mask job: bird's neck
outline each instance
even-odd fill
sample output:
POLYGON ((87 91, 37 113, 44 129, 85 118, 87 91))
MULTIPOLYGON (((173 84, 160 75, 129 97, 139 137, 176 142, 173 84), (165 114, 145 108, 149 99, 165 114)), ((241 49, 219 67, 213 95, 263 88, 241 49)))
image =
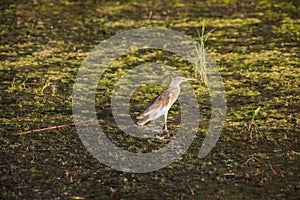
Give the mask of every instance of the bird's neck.
POLYGON ((171 81, 168 86, 168 88, 174 89, 172 88, 176 89, 179 88, 180 90, 180 83, 172 81, 171 81))
POLYGON ((172 92, 173 92, 177 95, 179 95, 181 90, 180 87, 180 85, 178 84, 176 85, 169 85, 168 89, 172 90, 172 92))
POLYGON ((179 88, 180 90, 180 84, 176 84, 170 83, 168 86, 168 88, 175 89, 179 88))

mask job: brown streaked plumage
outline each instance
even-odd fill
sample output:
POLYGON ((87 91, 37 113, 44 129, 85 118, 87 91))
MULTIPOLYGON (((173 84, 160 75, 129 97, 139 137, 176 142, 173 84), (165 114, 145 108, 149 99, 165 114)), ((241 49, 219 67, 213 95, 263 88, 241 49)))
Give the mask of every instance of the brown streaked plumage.
POLYGON ((138 119, 137 124, 141 126, 145 125, 148 122, 156 119, 163 115, 164 115, 164 127, 166 132, 167 130, 167 118, 168 112, 169 110, 176 101, 178 98, 180 94, 180 84, 189 80, 196 80, 194 79, 190 79, 179 76, 174 76, 169 83, 168 87, 158 96, 153 100, 143 113, 142 113, 136 118, 138 119))

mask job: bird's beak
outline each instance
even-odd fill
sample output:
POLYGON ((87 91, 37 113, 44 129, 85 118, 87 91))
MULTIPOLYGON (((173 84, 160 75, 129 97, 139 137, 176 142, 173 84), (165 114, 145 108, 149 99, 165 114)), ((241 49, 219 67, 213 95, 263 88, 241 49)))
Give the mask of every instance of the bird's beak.
POLYGON ((189 81, 197 80, 198 79, 191 78, 187 78, 184 80, 189 81))

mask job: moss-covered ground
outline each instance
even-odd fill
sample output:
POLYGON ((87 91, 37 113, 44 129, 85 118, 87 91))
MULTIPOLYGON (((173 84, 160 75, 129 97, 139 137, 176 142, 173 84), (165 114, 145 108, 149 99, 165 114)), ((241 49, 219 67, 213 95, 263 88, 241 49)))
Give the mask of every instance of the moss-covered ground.
MULTIPOLYGON (((261 0, 257 1, 243 0, 229 0, 197 1, 188 0, 154 1, 101 1, 41 0, 17 1, 8 0, 0 3, 0 93, 0 196, 4 199, 298 199, 300 194, 300 178, 299 174, 300 158, 299 136, 300 132, 300 93, 299 40, 300 36, 299 3, 295 0, 261 0), (19 132, 72 123, 72 91, 77 72, 82 62, 100 42, 120 32, 134 28, 149 26, 173 29, 198 40, 197 30, 201 30, 204 21, 207 31, 212 30, 206 45, 222 76, 226 88, 227 112, 226 123, 221 136, 215 148, 203 160, 197 157, 202 142, 210 119, 210 106, 209 95, 203 84, 191 84, 199 98, 202 117, 196 139, 182 158, 165 168, 150 173, 140 174, 119 172, 98 162, 86 149, 82 143, 73 126, 58 129, 20 135, 19 132), (249 128, 254 109, 262 107, 254 122, 259 130, 253 130, 253 137, 251 141, 249 128)), ((115 144, 126 141, 123 147, 135 152, 143 152, 145 143, 140 143, 134 138, 122 135, 111 119, 110 110, 110 100, 113 84, 122 73, 138 63, 153 61, 175 67, 178 71, 192 77, 193 71, 186 70, 192 67, 168 52, 150 50, 130 53, 117 60, 104 77, 100 82, 96 99, 98 112, 103 114, 99 122, 115 144)), ((146 85, 132 95, 131 115, 136 116, 164 87, 153 85, 146 85)), ((180 109, 177 103, 169 113, 174 120, 170 122, 170 129, 176 129, 178 116, 180 109)), ((156 147, 157 143, 146 143, 148 150, 156 147)))

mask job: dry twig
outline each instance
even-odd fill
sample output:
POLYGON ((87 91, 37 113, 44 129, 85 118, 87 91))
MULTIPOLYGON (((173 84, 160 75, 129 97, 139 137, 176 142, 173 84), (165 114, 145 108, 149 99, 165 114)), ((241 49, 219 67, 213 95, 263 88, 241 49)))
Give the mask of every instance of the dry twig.
POLYGON ((63 128, 65 127, 74 126, 78 124, 86 123, 92 120, 84 120, 86 121, 82 121, 80 122, 67 124, 54 126, 44 128, 32 130, 23 132, 20 132, 17 134, 22 135, 33 133, 45 131, 50 130, 63 128))
POLYGON ((195 194, 189 183, 187 183, 188 186, 193 197, 195 194))

